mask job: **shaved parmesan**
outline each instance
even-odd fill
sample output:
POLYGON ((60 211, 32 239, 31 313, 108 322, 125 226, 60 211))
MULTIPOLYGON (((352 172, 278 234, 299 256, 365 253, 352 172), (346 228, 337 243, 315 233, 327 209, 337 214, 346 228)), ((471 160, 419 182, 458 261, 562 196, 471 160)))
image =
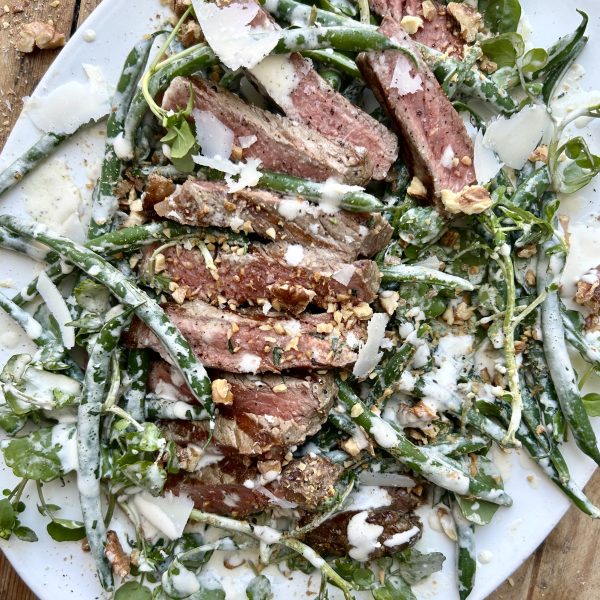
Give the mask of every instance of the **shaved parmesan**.
POLYGON ((370 320, 367 329, 367 342, 359 349, 358 357, 353 369, 353 376, 360 378, 366 377, 379 362, 383 354, 378 351, 385 336, 385 329, 389 320, 389 316, 384 313, 374 313, 370 320))
POLYGON ((194 110, 192 113, 196 126, 196 136, 198 143, 201 147, 202 155, 209 158, 217 158, 228 159, 232 152, 234 141, 234 132, 211 113, 206 111, 194 110))
POLYGON ((339 269, 333 273, 332 278, 340 283, 345 286, 347 286, 351 280, 354 274, 356 269, 353 264, 345 264, 339 269))
POLYGON ((399 94, 402 96, 415 93, 420 90, 422 90, 422 81, 421 77, 418 73, 414 77, 410 75, 411 68, 411 64, 406 56, 399 54, 395 66, 390 85, 390 88, 394 88, 398 90, 399 94))
POLYGON ((502 167, 502 163, 498 159, 494 151, 485 145, 482 132, 478 132, 475 139, 474 146, 474 167, 478 184, 483 185, 489 181, 499 172, 502 167))
POLYGON ((193 501, 184 495, 174 496, 171 492, 167 492, 164 496, 153 497, 147 491, 134 495, 133 501, 133 505, 144 519, 154 528, 159 531, 171 540, 177 539, 182 535, 194 505, 193 501))
POLYGON ((284 258, 288 265, 292 266, 296 266, 300 265, 304 258, 304 250, 302 246, 298 244, 288 244, 284 257, 284 258))
POLYGON ((515 169, 522 169, 532 152, 547 135, 552 128, 552 121, 545 106, 537 105, 526 107, 510 118, 500 117, 490 123, 483 139, 485 146, 495 151, 501 161, 506 165, 515 169))
POLYGON ((254 67, 275 48, 281 36, 281 32, 276 30, 266 31, 261 31, 249 25, 260 9, 257 3, 236 3, 220 6, 200 0, 192 0, 195 12, 206 40, 219 59, 228 67, 233 70, 243 67, 248 68, 254 67), (260 32, 260 36, 251 34, 260 32))
POLYGON ((250 136, 242 136, 238 138, 238 142, 240 147, 244 149, 251 147, 257 140, 257 136, 253 135, 248 135, 250 136))
POLYGON ((73 320, 65 300, 58 289, 43 270, 38 275, 36 288, 42 298, 46 304, 50 312, 56 321, 59 327, 63 344, 68 349, 73 348, 75 344, 75 328, 66 324, 73 322, 73 320))
POLYGON ((88 78, 89 82, 70 81, 56 88, 44 97, 34 97, 27 100, 24 107, 24 111, 35 125, 42 131, 60 134, 69 134, 75 132, 80 126, 93 120, 97 121, 110 112, 112 91, 106 82, 100 69, 94 65, 84 64, 83 68, 88 78))

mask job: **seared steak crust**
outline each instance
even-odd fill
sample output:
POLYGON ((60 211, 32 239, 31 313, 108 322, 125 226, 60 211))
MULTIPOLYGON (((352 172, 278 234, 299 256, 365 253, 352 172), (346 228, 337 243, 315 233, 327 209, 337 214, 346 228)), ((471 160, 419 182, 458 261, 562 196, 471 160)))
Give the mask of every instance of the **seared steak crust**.
POLYGON ((265 239, 298 243, 308 247, 317 247, 336 252, 342 260, 353 261, 359 256, 371 257, 387 245, 392 235, 392 228, 380 214, 351 213, 342 210, 332 215, 325 213, 316 206, 300 199, 288 198, 265 190, 249 189, 230 194, 225 183, 189 180, 177 187, 173 194, 155 206, 156 213, 160 216, 186 225, 219 227, 251 232, 265 239))
POLYGON ((370 180, 373 170, 365 152, 359 153, 350 147, 332 141, 310 128, 246 103, 237 96, 213 83, 199 78, 191 79, 176 77, 165 93, 162 104, 164 109, 177 111, 187 106, 192 85, 195 109, 209 112, 234 132, 236 145, 240 146, 239 137, 256 136, 256 141, 244 151, 244 158, 259 158, 264 168, 317 181, 324 181, 332 177, 349 184, 364 184, 370 180))
POLYGON ((443 189, 459 192, 476 181, 473 163, 473 146, 460 116, 453 107, 430 70, 419 55, 413 44, 398 23, 386 17, 379 30, 413 52, 418 62, 418 70, 399 51, 371 52, 359 54, 357 63, 363 75, 376 96, 387 111, 405 142, 405 158, 414 173, 435 197, 439 198, 443 189), (406 83, 407 73, 394 77, 399 67, 410 68, 410 77, 421 79, 420 89, 403 94, 394 84, 396 79, 400 79, 400 86, 406 83))

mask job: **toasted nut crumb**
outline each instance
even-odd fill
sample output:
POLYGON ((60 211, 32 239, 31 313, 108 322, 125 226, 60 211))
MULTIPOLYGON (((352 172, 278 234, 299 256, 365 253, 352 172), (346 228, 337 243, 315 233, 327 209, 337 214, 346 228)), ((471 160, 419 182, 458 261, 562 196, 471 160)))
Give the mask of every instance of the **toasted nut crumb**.
POLYGON ((461 32, 461 37, 468 43, 475 42, 477 34, 482 26, 483 22, 482 15, 474 9, 464 3, 450 2, 447 6, 447 12, 457 21, 460 26, 461 32))
POLYGON ((431 21, 437 17, 437 10, 435 6, 431 0, 426 0, 422 2, 422 9, 423 15, 426 20, 431 21))
POLYGON ((166 259, 164 255, 165 254, 160 253, 155 256, 154 265, 154 271, 155 273, 159 273, 165 270, 166 266, 166 259))
POLYGON ((283 384, 278 384, 272 388, 273 392, 278 393, 282 393, 286 391, 287 391, 287 385, 283 384))
POLYGON ((528 258, 535 255, 537 252, 537 245, 535 244, 530 244, 526 246, 525 246, 517 251, 517 256, 521 258, 528 258))
POLYGON ((124 578, 128 576, 130 572, 130 557, 124 551, 117 535, 114 531, 109 530, 106 535, 105 555, 111 565, 114 572, 119 577, 124 578))
POLYGON ((54 49, 65 45, 65 38, 64 34, 57 32, 54 26, 51 22, 46 22, 34 21, 34 22, 23 24, 19 32, 19 37, 15 45, 20 52, 28 53, 32 52, 36 46, 40 49, 54 49))
POLYGON ((348 454, 353 457, 359 455, 361 451, 356 442, 353 438, 349 438, 340 444, 341 448, 348 454))
POLYGON ((323 333, 328 334, 332 332, 334 328, 333 324, 331 323, 319 323, 317 326, 317 333, 323 333))
POLYGON ((548 146, 544 145, 540 145, 535 149, 529 157, 529 162, 539 162, 548 163, 548 146))
POLYGON ((401 19, 400 23, 403 29, 410 35, 415 34, 418 30, 418 29, 423 27, 423 21, 420 17, 407 15, 401 19))
POLYGON ((471 158, 470 157, 465 155, 460 160, 461 163, 466 166, 471 166, 473 162, 471 158))
POLYGON ((442 202, 447 211, 452 214, 464 213, 469 215, 482 213, 492 205, 492 200, 488 190, 481 186, 477 185, 467 186, 457 193, 447 189, 442 190, 441 195, 442 202))
POLYGON ((233 395, 231 391, 231 385, 227 380, 223 379, 216 379, 212 381, 212 399, 215 404, 222 404, 231 405, 233 402, 233 395))
POLYGON ((178 286, 171 294, 172 298, 179 304, 183 304, 186 298, 188 289, 187 286, 178 286))
POLYGON ((367 302, 362 302, 354 307, 353 306, 353 311, 356 316, 359 320, 366 320, 371 318, 373 311, 367 302))
POLYGON ((243 151, 241 147, 237 146, 233 146, 231 157, 232 159, 237 161, 241 160, 243 155, 243 151))
POLYGON ((260 473, 263 474, 270 472, 281 472, 282 465, 279 461, 275 460, 268 460, 264 461, 258 461, 257 467, 260 473))
POLYGON ((364 411, 363 407, 358 403, 357 403, 352 406, 350 414, 351 418, 355 418, 361 415, 364 411))
POLYGON ((238 324, 234 321, 231 325, 231 329, 232 333, 237 333, 239 330, 240 329, 238 324))
POLYGON ((390 292, 385 292, 379 295, 379 301, 381 305, 386 312, 390 316, 394 314, 399 304, 399 293, 395 291, 390 292))
POLYGON ((274 240, 276 239, 276 232, 274 228, 272 227, 271 227, 266 230, 265 234, 269 237, 274 240))
POLYGON ((428 194, 426 188, 422 182, 419 178, 415 176, 411 181, 411 182, 407 189, 407 193, 412 196, 417 197, 426 198, 428 194))

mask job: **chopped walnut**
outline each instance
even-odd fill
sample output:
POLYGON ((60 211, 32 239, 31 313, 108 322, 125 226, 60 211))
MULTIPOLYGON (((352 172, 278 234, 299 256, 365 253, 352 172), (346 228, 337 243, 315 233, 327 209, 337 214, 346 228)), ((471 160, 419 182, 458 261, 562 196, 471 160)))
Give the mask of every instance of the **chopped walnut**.
POLYGON ((422 10, 424 18, 428 21, 432 21, 438 16, 437 10, 434 4, 431 0, 426 0, 422 2, 422 10))
POLYGON ((600 315, 600 266, 587 272, 577 283, 577 290, 575 296, 575 302, 588 308, 593 314, 600 315))
POLYGON ((365 320, 370 319, 373 314, 373 311, 369 304, 365 302, 361 302, 353 308, 353 312, 359 320, 365 320))
POLYGON ((412 196, 417 197, 426 198, 428 194, 425 186, 419 178, 415 176, 411 181, 411 182, 407 189, 407 193, 412 196))
POLYGON ((117 535, 113 530, 108 530, 106 538, 105 555, 111 565, 114 572, 119 577, 124 578, 128 576, 130 572, 130 557, 124 551, 117 535))
POLYGON ((488 191, 481 186, 477 185, 464 187, 460 192, 456 193, 450 190, 442 190, 441 195, 442 202, 447 211, 452 214, 464 213, 469 215, 482 213, 492 205, 492 200, 488 191))
POLYGON ((380 294, 379 299, 381 305, 385 311, 390 316, 394 314, 399 304, 399 293, 395 291, 385 291, 380 294))
POLYGON ((461 37, 468 43, 474 42, 483 22, 482 15, 474 9, 464 3, 450 2, 447 6, 447 12, 457 21, 460 26, 461 37))
POLYGON ((407 15, 401 19, 400 23, 403 29, 410 35, 415 34, 418 30, 418 29, 423 27, 423 21, 420 17, 407 15))
POLYGON ((483 55, 482 56, 479 61, 480 70, 484 72, 489 74, 493 73, 498 70, 498 65, 494 62, 490 60, 487 56, 483 55))
POLYGON ((529 157, 529 162, 539 162, 548 163, 548 146, 544 145, 540 145, 535 149, 529 157))
POLYGON ((233 402, 233 395, 231 391, 231 386, 227 380, 223 379, 216 379, 212 381, 212 399, 215 404, 220 404, 231 405, 233 402))
POLYGON ((43 50, 61 47, 65 45, 65 38, 64 34, 57 32, 52 21, 46 22, 35 21, 29 23, 23 24, 19 32, 19 37, 16 42, 16 47, 20 52, 29 53, 33 52, 35 47, 43 50))
POLYGON ((204 38, 199 24, 193 19, 190 19, 183 23, 178 34, 183 46, 187 48, 193 45, 203 42, 204 38))
POLYGON ((179 468, 187 472, 194 472, 196 469, 201 459, 204 455, 204 450, 192 444, 189 444, 185 446, 176 445, 176 455, 179 468))

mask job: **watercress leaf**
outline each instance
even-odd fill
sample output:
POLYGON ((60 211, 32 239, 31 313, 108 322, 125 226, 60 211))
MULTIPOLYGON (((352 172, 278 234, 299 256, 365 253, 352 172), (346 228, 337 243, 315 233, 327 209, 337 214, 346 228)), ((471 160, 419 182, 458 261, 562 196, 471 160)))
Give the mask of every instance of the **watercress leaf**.
POLYGON ((13 471, 16 476, 44 482, 51 481, 61 476, 61 462, 57 454, 60 446, 52 444, 52 427, 33 432, 26 436, 9 440, 2 443, 2 450, 6 463, 13 471))
POLYGON ((12 436, 19 432, 25 425, 28 419, 28 415, 18 415, 12 410, 8 404, 0 404, 0 426, 8 435, 12 436))
POLYGON ((479 0, 478 7, 484 18, 485 23, 493 33, 501 33, 516 32, 521 16, 521 7, 518 0, 479 0))
POLYGON ((250 581, 246 589, 246 595, 249 600, 271 600, 273 597, 270 580, 265 575, 258 575, 250 581))
POLYGON ((14 533, 17 538, 23 541, 32 542, 37 542, 38 538, 34 531, 27 527, 23 526, 19 526, 14 529, 14 533))
POLYGON ((481 48, 485 55, 499 67, 514 66, 517 59, 524 53, 524 45, 523 38, 518 33, 504 33, 481 42, 481 48))
POLYGON ((15 524, 16 517, 14 509, 10 501, 7 498, 0 500, 0 538, 5 539, 9 539, 15 524))
POLYGON ((478 525, 484 525, 490 522, 498 509, 498 505, 483 501, 474 501, 468 500, 463 497, 457 496, 457 501, 464 517, 471 522, 478 525))
POLYGON ((191 129, 190 124, 185 120, 180 122, 178 126, 172 128, 171 131, 175 133, 175 138, 170 142, 171 152, 171 158, 184 158, 197 142, 194 134, 191 129))
POLYGON ((114 600, 152 600, 152 594, 151 590, 140 583, 136 581, 128 581, 116 590, 114 597, 114 600))
POLYGON ((600 394, 596 393, 589 393, 584 395, 582 399, 584 404, 585 409, 589 416, 596 417, 600 416, 600 394))
POLYGON ((353 587, 359 590, 366 590, 371 588, 375 580, 375 576, 372 570, 358 562, 348 558, 342 558, 334 561, 334 568, 343 578, 352 583, 353 587))
POLYGON ((549 56, 546 50, 542 48, 533 48, 524 55, 521 64, 521 69, 525 75, 530 76, 534 73, 539 71, 547 65, 549 60, 549 56))
POLYGON ((86 535, 85 528, 81 522, 62 519, 56 519, 47 524, 47 532, 54 540, 59 542, 70 541, 78 541, 83 539, 86 535))
POLYGON ((403 212, 396 222, 396 230, 400 239, 412 245, 422 247, 438 238, 445 229, 446 222, 435 208, 424 206, 414 206, 403 212))
POLYGON ((427 553, 422 553, 414 548, 410 548, 395 555, 399 562, 399 573, 404 580, 411 585, 414 585, 432 574, 441 570, 446 557, 441 553, 437 552, 427 553))
POLYGON ((396 576, 390 576, 386 578, 384 586, 371 591, 375 600, 417 600, 411 589, 409 584, 401 578, 396 576))

